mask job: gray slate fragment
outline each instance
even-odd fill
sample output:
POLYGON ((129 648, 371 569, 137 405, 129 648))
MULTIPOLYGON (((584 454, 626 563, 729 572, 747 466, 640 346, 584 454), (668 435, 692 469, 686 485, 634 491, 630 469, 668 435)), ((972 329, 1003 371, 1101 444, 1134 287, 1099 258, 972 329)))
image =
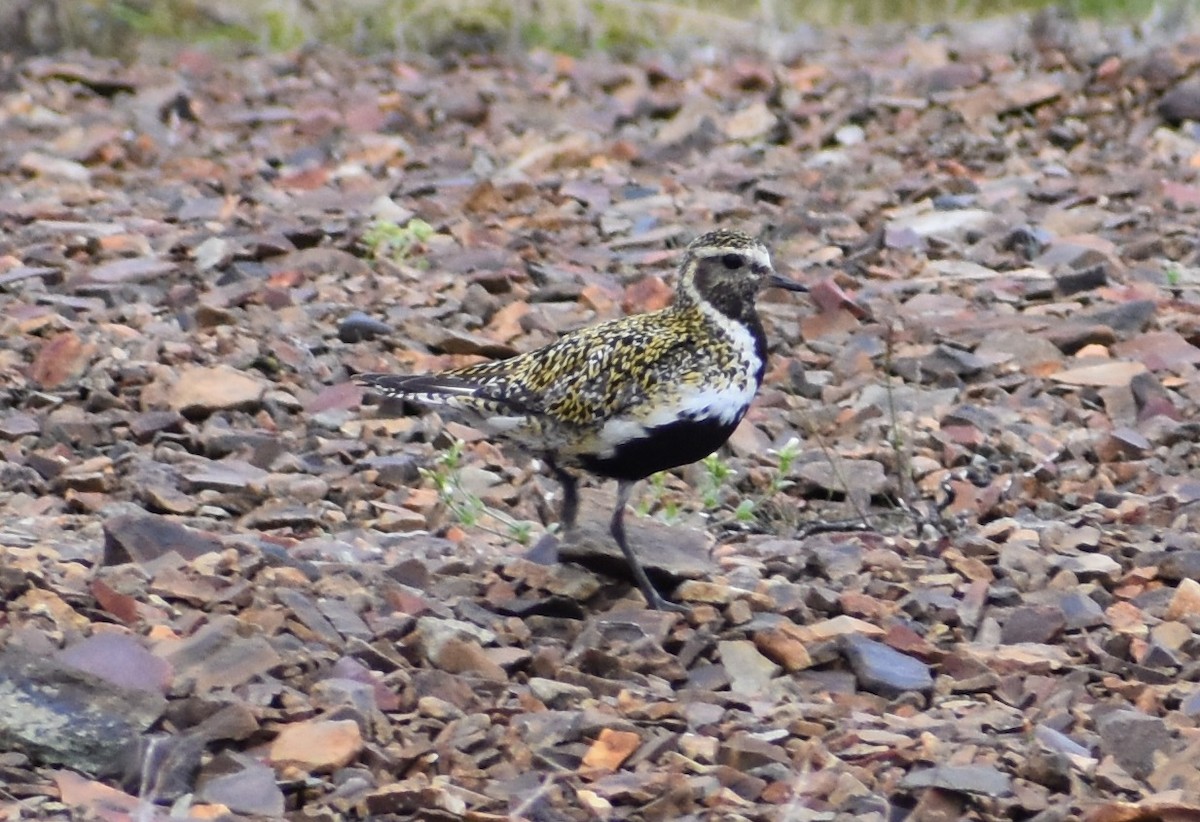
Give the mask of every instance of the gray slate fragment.
POLYGON ((161 694, 121 687, 56 661, 11 648, 0 653, 0 750, 18 750, 38 761, 66 766, 92 775, 109 774, 120 767, 120 751, 133 749, 142 733, 159 719, 166 708, 166 700, 161 694))
POLYGON ((131 562, 146 565, 173 551, 185 560, 192 560, 207 553, 218 552, 223 549, 222 543, 205 533, 186 527, 167 518, 153 515, 141 516, 128 516, 113 517, 104 524, 105 543, 103 565, 113 565, 131 562))
POLYGON ((1075 630, 1089 628, 1103 624, 1105 620, 1104 611, 1094 599, 1079 591, 1072 591, 1065 594, 1059 602, 1059 608, 1065 618, 1065 630, 1075 630))
POLYGON ((223 760, 214 761, 212 768, 226 766, 240 769, 214 776, 203 781, 196 795, 198 801, 223 805, 235 813, 278 818, 284 815, 284 796, 276 781, 274 770, 246 755, 231 753, 222 754, 223 760))
POLYGON ((860 492, 872 495, 879 494, 889 486, 889 480, 882 464, 873 460, 855 460, 841 459, 834 466, 826 459, 803 463, 796 470, 796 475, 808 483, 824 491, 839 493, 860 492))
POLYGON ((167 690, 172 680, 173 672, 169 663, 145 648, 139 640, 133 636, 113 633, 97 633, 58 652, 54 658, 60 663, 98 677, 115 685, 132 690, 163 693, 167 690))
POLYGON ((909 772, 901 781, 901 787, 909 789, 934 787, 948 790, 994 797, 1011 795, 1011 784, 1009 776, 991 765, 967 765, 965 766, 936 766, 930 769, 909 772))
POLYGON ((9 440, 16 440, 26 436, 39 434, 41 426, 37 419, 30 415, 22 412, 12 412, 0 419, 0 439, 9 440))
POLYGON ((390 333, 392 329, 390 325, 368 315, 361 311, 353 311, 341 320, 338 327, 338 336, 341 341, 347 343, 360 343, 390 333))
POLYGON ((1001 644, 1047 643, 1059 635, 1066 625, 1066 618, 1059 608, 1044 606, 1022 606, 1013 610, 1004 623, 1001 634, 1001 644))
POLYGON ((1152 300, 1134 300, 1078 315, 1074 320, 1084 323, 1094 323, 1107 326, 1118 332, 1137 332, 1144 331, 1154 317, 1157 310, 1157 303, 1152 300))
POLYGON ((299 591, 289 588, 278 588, 275 592, 276 599, 283 605, 306 627, 329 646, 340 649, 344 644, 344 640, 334 626, 318 608, 311 598, 299 591))
POLYGON ((1144 778, 1154 771, 1155 765, 1155 754, 1169 747, 1172 741, 1172 734, 1163 719, 1132 710, 1123 709, 1110 712, 1096 722, 1101 740, 1100 749, 1107 754, 1111 754, 1122 768, 1135 778, 1144 778))
POLYGON ((846 634, 842 640, 842 650, 855 674, 860 688, 887 697, 893 697, 908 691, 929 692, 933 686, 933 679, 929 666, 886 645, 856 634, 846 634))
POLYGON ((230 688, 242 684, 280 664, 284 660, 263 636, 255 634, 243 638, 239 633, 240 621, 231 615, 223 614, 214 617, 205 625, 174 647, 166 659, 174 666, 178 678, 190 677, 194 680, 196 692, 202 693, 215 688, 230 688))
POLYGON ((1093 581, 1097 580, 1111 582, 1115 581, 1122 571, 1120 564, 1105 554, 1090 553, 1078 555, 1056 556, 1051 558, 1049 567, 1072 572, 1082 581, 1093 581))
MULTIPOLYGON (((652 580, 658 582, 663 593, 669 593, 661 581, 664 577, 692 579, 706 578, 714 572, 715 566, 710 557, 707 537, 690 529, 666 526, 649 519, 638 520, 631 517, 625 521, 628 539, 652 580)), ((576 531, 561 542, 559 549, 559 560, 566 562, 576 562, 598 572, 623 577, 629 576, 627 561, 608 531, 607 522, 582 521, 576 531)))
POLYGON ((1187 578, 1200 578, 1200 550, 1184 550, 1179 552, 1164 553, 1158 563, 1158 577, 1167 580, 1176 581, 1187 578))
POLYGON ((1192 81, 1187 81, 1173 88, 1162 97, 1158 105, 1158 113, 1169 125, 1178 126, 1185 120, 1195 120, 1200 118, 1200 82, 1192 81))

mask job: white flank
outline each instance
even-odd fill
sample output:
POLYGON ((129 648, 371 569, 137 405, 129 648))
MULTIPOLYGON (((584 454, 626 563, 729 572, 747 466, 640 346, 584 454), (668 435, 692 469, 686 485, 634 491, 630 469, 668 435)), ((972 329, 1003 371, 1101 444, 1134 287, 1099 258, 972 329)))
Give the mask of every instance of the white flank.
POLYGON ((626 418, 624 419, 613 419, 606 422, 598 433, 596 438, 602 449, 597 456, 604 457, 612 456, 619 445, 646 436, 647 426, 636 420, 626 418))
MULTIPOLYGON (((599 448, 601 457, 611 456, 620 445, 644 437, 649 430, 684 419, 699 420, 716 419, 725 424, 733 424, 739 420, 754 397, 757 387, 752 380, 747 379, 744 383, 728 385, 722 388, 698 387, 679 396, 675 402, 662 404, 649 414, 635 418, 627 417, 607 421, 599 431, 594 442, 599 448)), ((751 361, 757 364, 757 357, 751 356, 751 361)))

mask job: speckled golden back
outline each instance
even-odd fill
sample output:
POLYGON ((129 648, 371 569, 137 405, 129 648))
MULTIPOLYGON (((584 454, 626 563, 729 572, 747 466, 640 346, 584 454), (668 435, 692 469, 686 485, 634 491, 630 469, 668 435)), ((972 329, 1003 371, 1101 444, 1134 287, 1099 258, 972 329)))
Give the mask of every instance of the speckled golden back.
POLYGON ((803 288, 774 275, 767 249, 753 238, 736 231, 720 230, 703 235, 688 246, 681 262, 675 304, 665 309, 609 321, 568 334, 543 348, 505 360, 473 365, 433 374, 405 376, 365 374, 356 379, 389 395, 454 409, 493 434, 515 440, 531 450, 568 455, 603 455, 673 422, 711 421, 717 431, 732 430, 744 413, 761 381, 765 362, 765 340, 753 301, 765 285, 803 288))
POLYGON ((541 349, 501 361, 473 365, 445 372, 441 376, 474 384, 479 388, 475 397, 455 396, 449 404, 469 411, 473 401, 484 400, 483 411, 490 414, 507 411, 549 417, 548 421, 585 428, 659 400, 664 401, 688 386, 728 382, 737 372, 733 348, 713 335, 700 310, 689 306, 621 318, 577 331, 541 349))

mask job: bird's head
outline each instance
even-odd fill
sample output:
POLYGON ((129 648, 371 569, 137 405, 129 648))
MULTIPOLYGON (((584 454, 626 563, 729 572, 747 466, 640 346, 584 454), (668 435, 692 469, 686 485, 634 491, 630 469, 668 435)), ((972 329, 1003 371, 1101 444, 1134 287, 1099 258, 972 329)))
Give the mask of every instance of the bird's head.
POLYGON ((781 276, 774 271, 768 250, 761 242, 740 231, 718 230, 700 236, 688 245, 680 269, 678 299, 686 303, 707 303, 732 319, 746 319, 754 314, 754 301, 759 291, 765 288, 776 287, 794 291, 808 291, 806 286, 781 276))

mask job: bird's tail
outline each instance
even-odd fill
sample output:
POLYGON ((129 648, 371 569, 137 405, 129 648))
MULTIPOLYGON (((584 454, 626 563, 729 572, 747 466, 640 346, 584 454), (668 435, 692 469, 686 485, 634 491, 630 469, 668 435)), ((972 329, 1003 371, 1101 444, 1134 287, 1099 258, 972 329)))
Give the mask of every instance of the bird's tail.
POLYGON ((372 389, 389 398, 409 399, 434 403, 443 402, 458 397, 466 397, 471 398, 479 396, 481 386, 476 382, 445 374, 396 375, 381 373, 362 373, 354 376, 353 381, 358 385, 372 389))

